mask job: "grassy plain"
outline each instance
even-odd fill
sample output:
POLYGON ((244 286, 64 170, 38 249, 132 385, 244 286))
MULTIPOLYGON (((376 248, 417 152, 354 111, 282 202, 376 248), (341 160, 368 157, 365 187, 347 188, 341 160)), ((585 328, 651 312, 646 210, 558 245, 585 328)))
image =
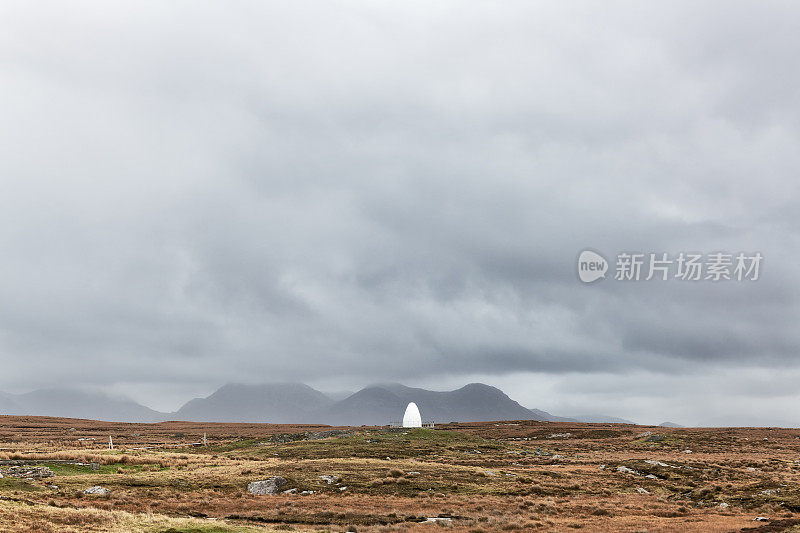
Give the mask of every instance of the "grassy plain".
POLYGON ((331 531, 336 532, 451 531, 800 531, 800 430, 768 428, 683 429, 626 425, 529 422, 497 422, 441 425, 435 429, 408 430, 382 427, 337 428, 313 426, 168 422, 159 424, 122 424, 58 418, 1 416, 0 427, 0 531, 61 532, 136 531, 166 533, 220 533, 238 531, 331 531), (278 495, 249 495, 247 483, 281 475, 287 481, 278 495), (13 477, 8 470, 14 466, 46 466, 56 475, 44 478, 13 477), (105 495, 85 495, 84 490, 97 485, 109 490, 105 495), (113 436, 115 450, 107 450, 108 435, 113 436))

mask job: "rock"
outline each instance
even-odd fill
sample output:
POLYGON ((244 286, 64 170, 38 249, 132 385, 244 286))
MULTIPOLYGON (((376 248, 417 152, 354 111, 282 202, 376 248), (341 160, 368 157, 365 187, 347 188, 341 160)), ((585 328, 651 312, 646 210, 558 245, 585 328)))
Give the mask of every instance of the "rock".
POLYGON ((292 488, 281 492, 283 494, 293 494, 297 492, 297 490, 296 488, 292 488))
POLYGON ((760 516, 753 518, 753 521, 765 522, 769 521, 769 518, 760 516))
POLYGON ((341 481, 341 477, 334 475, 320 475, 319 478, 328 483, 326 484, 331 484, 338 483, 341 481))
POLYGON ((656 476, 652 474, 649 474, 645 476, 646 478, 654 480, 658 480, 659 478, 656 476))
POLYGON ((497 475, 496 472, 495 472, 491 470, 487 470, 483 472, 485 473, 484 474, 488 476, 495 476, 497 475))
POLYGON ((46 478, 55 476, 55 474, 49 467, 31 466, 11 466, 5 470, 5 475, 13 477, 30 478, 46 478))
POLYGON ((268 479, 249 483, 247 487, 248 492, 255 495, 273 495, 279 493, 279 488, 283 486, 287 483, 286 479, 280 476, 275 476, 268 479))
POLYGON ((83 490, 84 494, 91 495, 106 495, 110 493, 110 490, 100 486, 94 486, 83 490))
POLYGON ((639 475, 639 472, 636 471, 623 465, 617 467, 617 472, 630 474, 639 475))
POLYGON ((406 477, 410 477, 419 476, 420 474, 421 473, 416 471, 406 472, 406 477))
POLYGON ((346 491, 348 487, 346 486, 342 486, 338 488, 340 489, 338 490, 342 491, 346 491))
POLYGON ((665 435, 652 434, 645 439, 645 442, 661 442, 665 439, 665 435))
POLYGON ((723 502, 718 505, 718 508, 722 509, 726 509, 729 508, 729 504, 725 502, 723 502))
POLYGON ((692 451, 692 450, 687 449, 683 451, 683 453, 688 454, 694 453, 692 451))
POLYGON ((638 493, 643 494, 649 494, 649 491, 641 487, 637 487, 636 489, 638 493))
POLYGON ((665 467, 673 468, 677 468, 676 466, 654 460, 645 460, 644 462, 651 465, 665 467))

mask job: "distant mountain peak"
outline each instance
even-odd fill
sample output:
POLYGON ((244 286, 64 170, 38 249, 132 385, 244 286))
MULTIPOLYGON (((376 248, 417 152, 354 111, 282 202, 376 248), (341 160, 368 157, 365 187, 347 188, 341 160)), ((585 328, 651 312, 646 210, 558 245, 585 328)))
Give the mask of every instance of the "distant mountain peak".
POLYGON ((113 397, 103 392, 66 387, 56 387, 15 395, 0 393, 0 414, 23 414, 134 422, 156 422, 170 419, 202 422, 309 423, 344 425, 384 425, 400 421, 408 403, 413 402, 419 407, 424 421, 454 422, 514 420, 577 421, 570 418, 559 417, 538 409, 527 409, 494 386, 476 382, 448 391, 435 391, 407 386, 396 382, 371 385, 353 393, 344 390, 335 397, 327 395, 303 383, 285 382, 256 384, 231 382, 223 385, 207 396, 190 400, 174 413, 160 413, 126 398, 113 397))

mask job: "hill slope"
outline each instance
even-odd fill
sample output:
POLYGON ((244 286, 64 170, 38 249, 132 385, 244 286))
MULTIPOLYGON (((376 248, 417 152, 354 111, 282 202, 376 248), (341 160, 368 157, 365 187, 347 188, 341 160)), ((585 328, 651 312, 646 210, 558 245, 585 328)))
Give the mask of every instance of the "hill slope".
POLYGON ((206 398, 197 398, 188 402, 172 415, 175 419, 189 421, 249 422, 300 423, 308 421, 309 413, 317 411, 333 403, 329 397, 305 384, 293 383, 275 383, 258 385, 226 384, 206 398))
POLYGON ((381 425, 400 421, 407 404, 412 401, 416 403, 420 409, 423 419, 442 423, 454 421, 466 422, 473 421, 516 420, 559 420, 560 418, 541 411, 533 411, 525 408, 498 389, 481 383, 472 383, 453 391, 430 391, 425 389, 408 387, 400 384, 390 383, 366 388, 320 411, 314 421, 323 421, 327 423, 353 425, 381 425))
POLYGON ((16 404, 23 414, 125 422, 158 422, 165 420, 165 414, 148 408, 129 399, 117 398, 98 392, 87 392, 78 390, 62 388, 36 390, 28 393, 10 396, 11 400, 16 404))

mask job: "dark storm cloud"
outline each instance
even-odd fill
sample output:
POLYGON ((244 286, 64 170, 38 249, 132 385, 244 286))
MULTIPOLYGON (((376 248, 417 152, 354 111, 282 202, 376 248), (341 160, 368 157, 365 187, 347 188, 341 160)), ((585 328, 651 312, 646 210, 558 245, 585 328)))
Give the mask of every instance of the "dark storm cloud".
POLYGON ((574 5, 486 4, 192 4, 71 4, 67 6, 6 3, 0 10, 0 180, 0 352, 4 367, 2 389, 23 389, 67 380, 86 384, 219 383, 231 380, 416 380, 431 376, 600 375, 612 387, 632 371, 681 376, 690 368, 795 368, 800 340, 795 327, 798 317, 798 120, 794 62, 800 39, 790 24, 799 10, 790 4, 574 5), (574 272, 577 253, 588 246, 612 258, 618 251, 761 251, 765 257, 762 279, 754 283, 579 283, 574 272))

